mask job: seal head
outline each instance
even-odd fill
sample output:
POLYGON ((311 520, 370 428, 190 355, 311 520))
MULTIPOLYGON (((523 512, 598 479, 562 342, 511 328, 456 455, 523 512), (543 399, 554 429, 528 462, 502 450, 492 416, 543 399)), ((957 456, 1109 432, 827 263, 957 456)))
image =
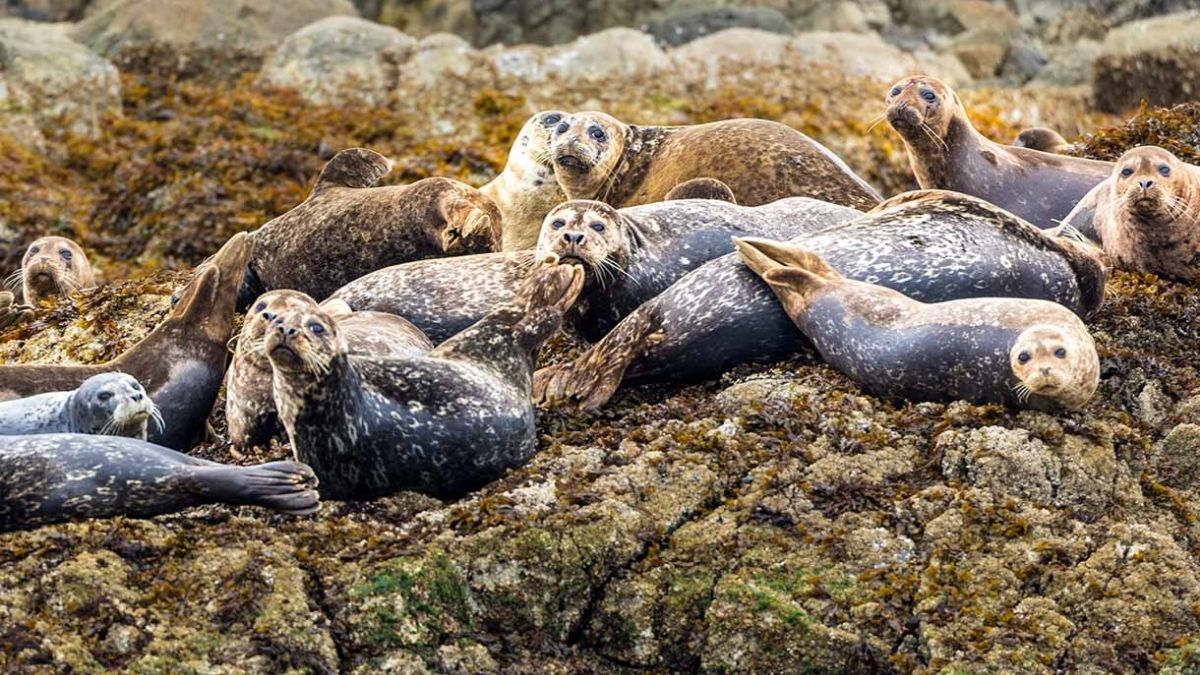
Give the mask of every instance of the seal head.
POLYGON ((540 112, 530 117, 523 126, 511 148, 503 171, 492 181, 481 187, 480 191, 495 203, 501 214, 502 250, 509 251, 529 249, 536 244, 539 229, 546 213, 565 198, 556 180, 550 147, 554 130, 568 114, 561 111, 550 110, 540 112))
POLYGON ((886 118, 891 126, 910 144, 924 147, 945 146, 944 141, 956 116, 964 114, 958 97, 946 84, 935 78, 922 76, 912 76, 897 82, 888 92, 886 118))
POLYGON ((569 196, 595 197, 607 192, 606 188, 611 178, 616 175, 625 150, 630 128, 610 115, 600 112, 591 111, 572 114, 561 121, 554 130, 551 148, 556 179, 569 196))
POLYGON ((147 423, 152 417, 161 428, 162 418, 142 385, 132 376, 122 373, 104 373, 92 377, 82 383, 72 395, 69 403, 72 420, 72 430, 78 433, 125 436, 145 440, 147 435, 147 423))
POLYGON ((601 202, 586 200, 574 200, 560 205, 548 214, 542 228, 535 254, 536 259, 542 260, 555 256, 561 263, 582 265, 589 278, 603 281, 623 272, 626 262, 638 245, 638 232, 636 226, 616 209, 601 202))
POLYGON ((34 241, 28 248, 23 259, 21 274, 23 296, 26 304, 36 306, 43 300, 53 297, 64 296, 76 291, 94 288, 96 284, 94 274, 82 248, 72 240, 56 236, 47 236, 34 241))
POLYGON ((1093 395, 1099 383, 1099 365, 1092 339, 1088 335, 1084 341, 1077 331, 1068 331, 1058 325, 1031 325, 1021 332, 1009 353, 1012 371, 1018 380, 1017 393, 1020 399, 1034 395, 1055 400, 1067 408, 1074 409, 1082 407, 1093 395))

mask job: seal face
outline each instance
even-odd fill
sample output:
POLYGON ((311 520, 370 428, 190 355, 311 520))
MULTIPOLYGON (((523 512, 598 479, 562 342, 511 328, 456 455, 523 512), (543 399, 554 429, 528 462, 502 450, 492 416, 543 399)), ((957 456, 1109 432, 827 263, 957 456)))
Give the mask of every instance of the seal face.
MULTIPOLYGON (((927 303, 992 296, 1042 299, 1057 302, 1082 315, 1096 310, 1102 302, 1108 272, 1094 250, 1048 234, 1006 212, 976 198, 944 191, 921 191, 899 195, 875 209, 819 231, 794 235, 788 243, 816 252, 851 278, 885 286, 927 303)), ((775 362, 809 346, 768 288, 733 254, 715 259, 678 280, 666 290, 633 311, 608 334, 573 361, 541 369, 535 376, 535 400, 542 405, 575 405, 590 409, 600 407, 614 394, 622 382, 689 381, 713 377, 742 362, 775 362)))
POLYGON ((744 234, 785 237, 822 228, 862 214, 852 209, 806 198, 789 198, 753 208, 722 201, 683 200, 650 204, 618 210, 600 202, 581 200, 563 203, 546 216, 535 252, 487 254, 410 263, 381 270, 350 283, 331 297, 346 301, 353 309, 389 312, 407 318, 437 343, 474 323, 497 306, 514 301, 534 261, 553 255, 586 268, 585 287, 580 301, 568 321, 587 337, 598 339, 623 316, 705 261, 732 251, 731 235, 744 234))
POLYGON ((391 169, 391 161, 363 147, 340 151, 324 168, 306 201, 262 226, 253 234, 254 251, 242 296, 243 306, 266 290, 296 289, 320 300, 359 276, 391 265, 424 258, 492 251, 500 243, 500 214, 495 204, 480 191, 454 180, 430 177, 405 186, 370 187, 391 169))
POLYGON ((736 242, 743 261, 767 282, 793 321, 812 342, 825 361, 874 395, 919 400, 964 400, 1046 408, 1080 408, 1093 396, 1099 382, 1099 360, 1093 340, 1078 316, 1054 302, 1003 298, 980 298, 928 304, 915 301, 894 290, 844 278, 818 256, 804 249, 765 240, 746 239, 736 242))
POLYGON ((174 448, 188 448, 203 432, 224 376, 229 340, 232 334, 238 289, 243 279, 252 246, 246 233, 238 233, 211 258, 200 266, 166 319, 141 341, 110 362, 96 365, 13 365, 0 367, 0 401, 51 392, 73 390, 91 376, 107 372, 125 372, 139 381, 161 412, 162 428, 149 428, 148 438, 152 442, 174 448))
POLYGON ((293 462, 278 462, 246 467, 224 465, 185 455, 138 439, 76 434, 42 434, 25 436, 0 436, 0 532, 83 518, 144 517, 176 512, 202 504, 256 505, 291 514, 310 514, 318 509, 317 481, 309 467, 293 462))
MULTIPOLYGON (((1077 210, 1094 209, 1093 228, 1083 232, 1099 242, 1117 267, 1132 271, 1153 273, 1163 277, 1186 282, 1197 282, 1200 274, 1200 168, 1184 163, 1167 150, 1154 146, 1142 146, 1130 150, 1119 158, 1109 179, 1099 185, 1077 210)), ((1074 212, 1066 221, 1073 224, 1076 220, 1074 212)))
POLYGON ((122 373, 103 373, 88 378, 75 391, 53 392, 11 401, 0 402, 0 435, 23 435, 49 433, 72 433, 125 436, 145 440, 147 433, 147 422, 153 418, 160 426, 162 421, 155 406, 137 379, 122 373))
MULTIPOLYGON (((265 444, 272 436, 282 432, 272 394, 272 368, 265 350, 265 339, 269 326, 277 317, 291 312, 315 309, 318 304, 310 297, 297 291, 279 290, 263 294, 253 303, 244 320, 231 366, 226 376, 226 419, 231 443, 240 447, 265 444)), ((374 312, 353 312, 344 302, 334 300, 325 302, 324 309, 332 321, 337 323, 345 335, 349 352, 356 355, 405 357, 421 355, 431 350, 434 346, 416 327, 402 317, 374 312)))
POLYGON ((357 357, 349 354, 343 331, 320 307, 291 312, 276 319, 267 335, 266 350, 274 371, 274 397, 296 456, 311 465, 321 480, 324 496, 340 499, 369 499, 403 490, 417 490, 441 497, 455 497, 497 478, 508 469, 522 464, 537 450, 530 390, 534 355, 544 340, 556 331, 583 284, 583 271, 573 265, 544 266, 532 277, 523 302, 498 308, 467 330, 440 345, 426 356, 405 358, 357 357))
POLYGON ((913 171, 921 188, 953 190, 984 199, 1043 229, 1056 227, 1088 192, 1111 172, 1111 163, 1055 155, 1026 148, 1001 145, 988 140, 972 126, 959 98, 947 84, 929 76, 912 76, 899 81, 888 91, 886 118, 891 126, 901 137, 907 149, 913 171))
POLYGON ((744 206, 757 206, 788 197, 804 196, 865 210, 880 202, 880 195, 828 149, 798 131, 779 123, 757 119, 729 120, 693 126, 663 127, 628 125, 602 112, 580 112, 563 119, 555 129, 551 147, 557 181, 569 199, 593 199, 619 207, 660 202, 675 186, 700 177, 723 182, 744 206))
POLYGON ((502 251, 512 251, 528 249, 534 247, 544 216, 556 205, 566 199, 555 178, 550 145, 553 131, 568 114, 561 111, 550 110, 537 113, 527 120, 510 150, 504 170, 492 181, 479 189, 497 205, 502 218, 502 251))
POLYGON ((20 276, 24 303, 35 307, 48 298, 64 296, 76 291, 93 289, 96 285, 95 276, 86 255, 80 246, 70 239, 56 236, 47 236, 34 241, 28 248, 23 258, 20 276))

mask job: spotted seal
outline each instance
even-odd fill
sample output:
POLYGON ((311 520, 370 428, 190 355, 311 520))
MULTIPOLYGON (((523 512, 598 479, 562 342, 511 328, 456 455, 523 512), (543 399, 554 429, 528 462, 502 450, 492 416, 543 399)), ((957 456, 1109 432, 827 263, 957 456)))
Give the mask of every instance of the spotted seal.
POLYGON ((552 208, 566 199, 556 180, 551 160, 550 143, 552 132, 567 114, 561 111, 548 110, 537 113, 526 121, 511 148, 503 171, 479 190, 496 204, 502 217, 501 251, 525 250, 534 247, 544 217, 552 208))
POLYGON ((110 436, 91 436, 79 434, 41 434, 26 436, 0 436, 0 531, 11 531, 70 520, 121 516, 142 518, 177 512, 189 507, 207 504, 255 505, 290 514, 310 514, 318 509, 317 481, 311 470, 302 464, 288 461, 243 467, 220 464, 192 457, 138 439, 110 436))
POLYGON ((827 363, 856 382, 862 389, 876 396, 923 401, 967 400, 976 403, 999 402, 1042 409, 1080 409, 1094 394, 1099 382, 1099 360, 1092 337, 1078 316, 1058 303, 1037 299, 975 298, 924 304, 889 288, 845 278, 820 257, 799 247, 758 239, 736 240, 741 259, 768 284, 785 310, 827 363))
POLYGON ((1025 148, 1053 154, 1059 154, 1070 145, 1057 131, 1043 127, 1034 127, 1021 130, 1012 143, 1012 147, 1025 148))
POLYGON ((134 378, 123 373, 112 372, 94 375, 83 382, 76 390, 41 394, 26 398, 0 402, 0 435, 25 435, 51 433, 75 433, 123 436, 145 440, 147 436, 147 423, 152 418, 161 425, 158 411, 140 383, 134 378))
POLYGON ((75 241, 59 236, 48 236, 37 239, 27 249, 22 261, 20 272, 22 299, 25 304, 35 307, 48 298, 67 295, 75 291, 90 290, 96 287, 95 275, 85 252, 75 241))
POLYGON ((901 137, 907 149, 911 166, 921 188, 953 190, 984 199, 1043 229, 1055 228, 1088 192, 1111 173, 1111 163, 1051 154, 1031 149, 1000 145, 986 138, 973 127, 959 98, 947 84, 929 76, 912 76, 899 81, 888 91, 886 118, 890 125, 901 137))
POLYGON ((1200 168, 1183 162, 1167 150, 1156 146, 1141 146, 1127 151, 1116 162, 1111 176, 1095 188, 1066 219, 1065 229, 1076 229, 1100 245, 1116 267, 1131 271, 1153 273, 1166 278, 1193 283, 1200 280, 1200 168))
POLYGON ((384 156, 364 148, 352 148, 338 153, 325 165, 305 202, 263 225, 253 233, 254 249, 239 307, 247 305, 266 290, 285 289, 300 290, 320 301, 351 280, 384 267, 412 260, 495 250, 500 244, 500 213, 494 203, 477 189, 447 178, 426 178, 408 185, 372 187, 393 165, 384 156))
MULTIPOLYGON (((883 285, 926 303, 978 297, 1019 297, 1055 301, 1084 316, 1100 307, 1108 274, 1096 251, 1076 242, 1053 236, 982 200, 948 191, 918 191, 899 195, 858 219, 814 233, 802 234, 788 241, 818 254, 850 278, 883 285)), ((693 381, 715 376, 742 362, 776 362, 806 347, 806 341, 766 286, 733 254, 708 262, 635 310, 602 339, 573 361, 542 369, 535 375, 535 399, 543 406, 576 405, 589 410, 604 405, 621 383, 693 381)))
POLYGON ((297 458, 311 465, 322 482, 322 495, 337 499, 369 499, 405 490, 416 490, 440 497, 455 497, 498 478, 504 471, 523 464, 537 449, 530 390, 534 356, 540 345, 558 329, 563 316, 583 286, 583 272, 577 266, 547 265, 531 277, 525 301, 503 306, 424 356, 405 358, 358 357, 350 355, 341 328, 319 307, 279 315, 268 332, 266 350, 274 371, 274 391, 279 413, 297 458))
POLYGON ((881 199, 877 191, 852 171, 840 158, 806 135, 780 123, 758 119, 736 119, 697 125, 668 127, 628 125, 602 112, 579 112, 564 119, 555 130, 551 146, 557 181, 569 199, 593 199, 621 207, 662 201, 670 190, 690 179, 705 177, 724 182, 743 205, 756 206, 789 197, 803 196, 864 210, 877 205, 881 199))
POLYGON ((125 372, 142 383, 162 414, 163 429, 150 428, 148 438, 154 443, 177 449, 188 449, 202 434, 222 381, 228 352, 227 344, 232 334, 238 290, 250 255, 251 241, 245 233, 238 233, 211 258, 200 266, 166 319, 142 340, 111 361, 97 365, 12 365, 0 367, 0 401, 74 389, 91 376, 105 372, 125 372))
POLYGON ((579 200, 562 203, 547 215, 535 251, 486 255, 416 262, 381 270, 348 284, 331 297, 346 301, 353 309, 387 312, 408 318, 436 343, 469 326, 498 305, 513 301, 533 261, 552 255, 586 266, 586 285, 568 323, 588 339, 598 339, 626 314, 708 259, 733 252, 730 236, 742 234, 782 237, 817 230, 862 214, 856 210, 806 198, 789 198, 753 208, 715 200, 685 200, 655 203, 618 210, 597 201, 579 200))
MULTIPOLYGON (((275 318, 287 312, 314 308, 318 305, 310 296, 296 291, 279 290, 266 293, 255 301, 245 317, 231 366, 225 378, 226 395, 225 410, 229 439, 237 447, 262 445, 281 431, 272 394, 272 369, 263 346, 268 327, 275 318)), ((340 327, 350 355, 388 357, 412 357, 428 353, 434 346, 427 337, 408 321, 395 315, 373 312, 353 312, 343 301, 331 300, 323 305, 324 312, 340 327)))

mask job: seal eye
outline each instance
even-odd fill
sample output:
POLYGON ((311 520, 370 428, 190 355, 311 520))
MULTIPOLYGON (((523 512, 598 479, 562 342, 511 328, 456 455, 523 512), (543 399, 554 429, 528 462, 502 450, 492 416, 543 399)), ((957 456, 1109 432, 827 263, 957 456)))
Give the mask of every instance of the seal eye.
POLYGON ((256 305, 255 309, 255 313, 259 313, 263 312, 266 308, 266 306, 265 302, 260 302, 256 305))
POLYGON ((69 261, 74 257, 71 251, 67 249, 62 249, 59 253, 64 260, 69 261))
POLYGON ((319 323, 314 321, 309 323, 308 327, 310 332, 314 335, 320 335, 324 334, 326 330, 324 326, 319 323))
POLYGON ((102 402, 107 402, 112 399, 113 395, 112 393, 107 391, 102 391, 97 396, 98 401, 102 402))
POLYGON ((901 92, 901 86, 895 86, 890 90, 889 96, 893 97, 898 96, 901 92))
POLYGON ((605 226, 601 221, 596 221, 589 224, 590 228, 596 232, 602 232, 605 230, 605 226))
POLYGON ((1021 352, 1018 356, 1018 363, 1024 364, 1030 361, 1031 357, 1028 352, 1021 352))
POLYGON ((551 227, 556 230, 560 229, 565 226, 565 221, 560 219, 556 219, 551 223, 551 227))
POLYGON ((36 246, 31 246, 29 250, 29 254, 35 254, 39 252, 39 247, 35 245, 36 246))
POLYGON ((1054 354, 1056 358, 1062 359, 1066 358, 1067 353, 1064 347, 1060 347, 1055 350, 1054 354))
POLYGON ((568 122, 564 120, 558 125, 556 129, 556 133, 565 133, 569 130, 570 126, 568 122))
POLYGON ((608 136, 606 134, 601 128, 593 126, 589 130, 589 136, 594 140, 598 142, 604 142, 608 136))
POLYGON ((1158 168, 1158 172, 1164 177, 1168 177, 1171 173, 1170 168, 1166 165, 1160 165, 1158 168))
POLYGON ((925 90, 920 93, 923 99, 930 103, 935 102, 937 98, 935 94, 930 90, 925 90))
POLYGON ((1133 169, 1130 167, 1125 167, 1120 172, 1122 177, 1130 177, 1133 173, 1133 169))
POLYGON ((544 118, 543 123, 548 126, 557 125, 562 119, 562 115, 557 113, 552 114, 548 115, 544 118))

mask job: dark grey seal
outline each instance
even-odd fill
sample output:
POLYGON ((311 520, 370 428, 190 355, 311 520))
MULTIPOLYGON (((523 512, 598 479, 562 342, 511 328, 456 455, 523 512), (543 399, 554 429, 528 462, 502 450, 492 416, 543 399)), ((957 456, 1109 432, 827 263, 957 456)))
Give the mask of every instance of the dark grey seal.
POLYGON ((122 436, 146 440, 148 421, 152 419, 161 427, 163 418, 137 379, 124 373, 102 373, 87 379, 75 391, 53 392, 0 403, 0 435, 24 435, 54 433, 73 433, 122 436))
POLYGON ((224 465, 185 455, 138 439, 76 434, 48 434, 25 436, 0 436, 0 531, 9 531, 75 519, 119 517, 147 517, 174 512, 204 504, 256 505, 291 514, 308 514, 318 509, 317 481, 309 467, 293 462, 276 462, 247 467, 224 465))

